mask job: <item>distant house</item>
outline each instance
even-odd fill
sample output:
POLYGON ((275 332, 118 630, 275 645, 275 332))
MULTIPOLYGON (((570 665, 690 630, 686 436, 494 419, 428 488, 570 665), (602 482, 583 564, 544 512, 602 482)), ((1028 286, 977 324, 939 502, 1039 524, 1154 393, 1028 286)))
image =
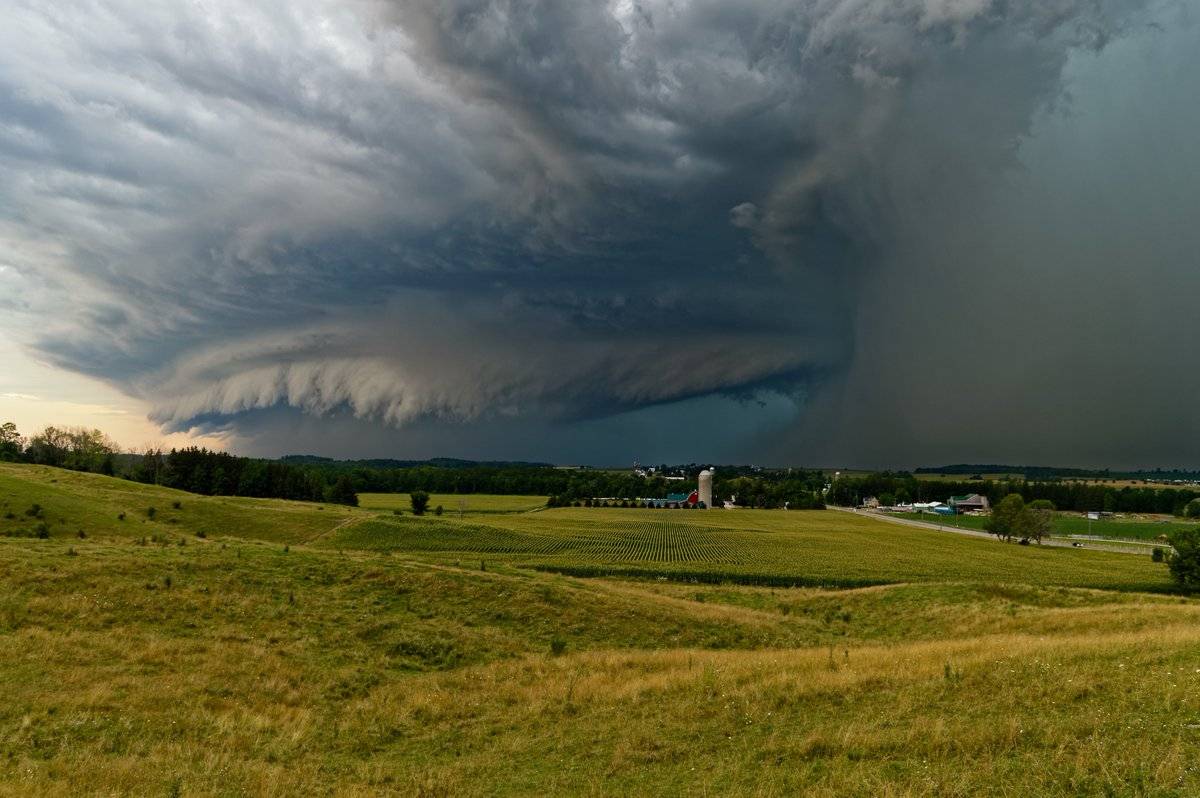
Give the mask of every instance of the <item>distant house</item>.
POLYGON ((880 504, 879 500, 875 497, 869 497, 864 501, 862 506, 866 508, 873 509, 879 508, 880 504))
POLYGON ((961 496, 952 496, 947 503, 958 514, 966 513, 974 511, 985 512, 990 511, 990 504, 987 497, 979 494, 974 493, 961 496))

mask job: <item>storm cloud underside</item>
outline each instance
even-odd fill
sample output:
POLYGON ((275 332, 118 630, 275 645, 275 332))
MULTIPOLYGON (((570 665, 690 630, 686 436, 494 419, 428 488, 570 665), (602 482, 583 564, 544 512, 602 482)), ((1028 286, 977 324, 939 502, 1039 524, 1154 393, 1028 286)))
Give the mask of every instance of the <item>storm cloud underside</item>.
POLYGON ((623 436, 649 440, 646 458, 746 457, 777 461, 906 465, 937 457, 1167 464, 1195 457, 1188 344, 1194 339, 1196 165, 1196 34, 1186 6, 1166 3, 826 0, 811 2, 304 2, 281 4, 16 3, 0 36, 0 282, 4 332, 56 366, 101 377, 151 404, 164 429, 229 428, 245 448, 269 454, 311 446, 335 454, 511 456, 602 461, 639 453, 623 436), (677 434, 655 438, 644 431, 681 419, 677 434))

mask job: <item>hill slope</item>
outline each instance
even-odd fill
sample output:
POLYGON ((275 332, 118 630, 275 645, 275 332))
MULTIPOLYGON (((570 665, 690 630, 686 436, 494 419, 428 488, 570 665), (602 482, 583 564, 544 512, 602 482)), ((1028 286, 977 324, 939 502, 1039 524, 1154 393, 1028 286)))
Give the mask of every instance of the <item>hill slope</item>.
POLYGON ((0 535, 35 531, 39 523, 45 523, 52 537, 77 536, 80 529, 86 534, 127 537, 225 535, 292 543, 318 537, 349 521, 370 517, 370 513, 338 505, 325 505, 269 499, 201 496, 173 489, 127 481, 122 479, 41 466, 0 463, 0 535), (42 511, 35 517, 28 512, 35 503, 42 511))
MULTIPOLYGON (((792 589, 568 576, 528 570, 528 540, 565 539, 579 562, 589 550, 584 538, 641 540, 627 511, 486 516, 458 524, 336 508, 212 499, 91 476, 0 466, 0 503, 39 502, 55 528, 51 539, 0 539, 0 795, 177 794, 495 795, 502 794, 1017 795, 1193 795, 1200 791, 1192 754, 1200 738, 1200 602, 1175 596, 1006 583, 961 571, 940 582, 932 571, 907 584, 889 569, 892 527, 826 528, 823 514, 790 514, 786 530, 769 514, 745 514, 743 529, 728 530, 720 514, 685 514, 690 535, 756 534, 783 553, 807 540, 829 553, 840 539, 862 568, 875 541, 878 574, 898 583, 850 590, 792 589), (465 553, 482 536, 508 531, 524 549, 465 553), (456 545, 407 550, 395 544, 414 534, 435 542, 457 535, 456 545), (151 500, 172 522, 129 517, 151 500), (73 536, 91 516, 87 539, 73 536)), ((1026 558, 1028 549, 937 535, 921 546, 977 544, 954 552, 1010 552, 1026 558)), ((1142 567, 1141 558, 1096 557, 1096 568, 1142 567)))

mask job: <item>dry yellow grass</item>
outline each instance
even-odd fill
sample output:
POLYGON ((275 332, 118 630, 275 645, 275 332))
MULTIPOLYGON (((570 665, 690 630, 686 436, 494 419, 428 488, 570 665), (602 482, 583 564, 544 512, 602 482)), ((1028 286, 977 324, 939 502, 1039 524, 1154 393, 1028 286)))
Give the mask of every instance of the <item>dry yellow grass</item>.
MULTIPOLYGON (((783 519, 767 514, 685 514, 692 530, 830 552, 852 546, 822 568, 870 568, 896 584, 841 590, 574 578, 522 569, 518 558, 460 559, 454 554, 336 549, 336 525, 371 515, 345 510, 335 520, 312 508, 184 499, 171 535, 145 546, 114 517, 121 501, 97 478, 54 482, 43 473, 10 502, 38 500, 72 520, 102 513, 89 536, 0 540, 0 795, 439 795, 1188 796, 1200 794, 1200 602, 1179 596, 1065 587, 1054 582, 1145 562, 1036 551, 933 535, 914 538, 863 522, 828 530, 819 514, 783 519), (920 555, 945 541, 952 556, 922 565, 920 555), (188 533, 192 522, 224 530, 204 539, 188 533), (723 517, 745 523, 726 535, 723 517), (244 516, 248 539, 235 535, 244 516)), ((638 516, 616 511, 550 512, 489 518, 486 529, 553 537, 557 518, 568 537, 638 516)))

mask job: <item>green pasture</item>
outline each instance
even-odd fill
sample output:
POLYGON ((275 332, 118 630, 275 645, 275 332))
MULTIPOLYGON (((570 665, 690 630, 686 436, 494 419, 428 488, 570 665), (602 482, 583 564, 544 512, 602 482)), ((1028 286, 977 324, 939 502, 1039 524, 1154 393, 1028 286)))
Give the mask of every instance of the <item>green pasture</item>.
POLYGON ((915 581, 976 580, 1160 591, 1170 586, 1165 569, 1146 557, 1095 551, 1026 547, 899 526, 867 517, 827 511, 727 511, 557 508, 531 514, 469 519, 381 516, 345 526, 318 542, 325 547, 383 551, 452 560, 479 559, 578 575, 664 576, 677 579, 788 585, 861 585, 915 581))
MULTIPOLYGON (((542 496, 498 495, 480 494, 430 494, 429 511, 441 505, 445 514, 462 515, 471 515, 478 514, 528 512, 544 507, 548 497, 542 496)), ((359 498, 359 506, 364 509, 391 512, 398 509, 403 513, 411 512, 410 494, 376 493, 360 493, 359 498)))

